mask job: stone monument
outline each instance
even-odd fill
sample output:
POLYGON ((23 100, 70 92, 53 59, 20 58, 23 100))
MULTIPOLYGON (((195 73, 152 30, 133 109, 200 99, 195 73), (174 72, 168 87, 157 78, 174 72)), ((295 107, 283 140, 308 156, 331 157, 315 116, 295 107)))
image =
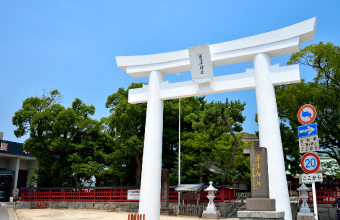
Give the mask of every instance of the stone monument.
POLYGON ((269 192, 268 171, 267 148, 263 147, 250 147, 250 161, 251 183, 251 194, 252 198, 248 198, 246 201, 246 211, 239 211, 237 214, 240 220, 244 219, 248 220, 250 219, 254 219, 258 220, 263 219, 263 220, 268 219, 272 220, 276 219, 283 220, 286 213, 276 211, 275 203, 275 199, 269 198, 269 192))
POLYGON ((250 150, 250 156, 251 188, 251 198, 246 199, 246 209, 249 211, 275 211, 275 199, 270 199, 269 196, 268 168, 267 157, 267 149, 263 147, 251 147, 250 150))
POLYGON ((160 213, 163 215, 171 215, 173 214, 173 210, 170 208, 169 207, 169 169, 162 169, 162 173, 161 188, 161 204, 160 213))
POLYGON ((209 184, 210 184, 208 188, 203 190, 209 193, 208 194, 207 198, 209 199, 209 202, 207 206, 206 210, 204 210, 202 214, 202 218, 214 219, 218 219, 221 218, 221 214, 220 211, 218 211, 213 201, 214 200, 216 196, 215 195, 215 191, 217 191, 217 189, 213 187, 212 183, 214 182, 210 181, 209 184))

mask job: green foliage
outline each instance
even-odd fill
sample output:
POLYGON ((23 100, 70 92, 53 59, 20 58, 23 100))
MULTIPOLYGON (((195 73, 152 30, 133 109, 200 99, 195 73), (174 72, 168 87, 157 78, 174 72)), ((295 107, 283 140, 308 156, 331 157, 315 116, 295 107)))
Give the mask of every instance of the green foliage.
MULTIPOLYGON (((178 185, 178 162, 179 130, 179 99, 176 100, 169 100, 165 101, 164 106, 163 144, 163 155, 162 159, 163 167, 170 169, 170 185, 178 185)), ((206 102, 203 97, 191 97, 181 99, 181 140, 183 140, 183 136, 193 132, 192 124, 190 120, 186 120, 186 117, 194 117, 203 109, 206 102)), ((181 182, 187 178, 183 174, 181 178, 181 182)), ((181 151, 183 152, 185 143, 181 142, 182 147, 181 151)), ((185 171, 181 168, 182 173, 185 171)), ((183 155, 181 161, 183 162, 183 155)), ((198 179, 194 182, 197 183, 198 179)), ((183 168, 183 164, 181 165, 183 168)))
POLYGON ((316 83, 320 84, 324 84, 327 86, 340 88, 340 47, 329 42, 325 44, 321 42, 318 44, 313 44, 304 48, 299 52, 292 55, 289 60, 288 64, 301 64, 309 66, 313 68, 317 72, 317 76, 314 79, 316 83))
POLYGON ((17 127, 15 134, 18 138, 29 133, 29 137, 24 143, 24 149, 34 155, 37 159, 38 163, 38 167, 36 171, 37 177, 37 186, 80 186, 84 180, 90 180, 93 175, 99 179, 98 183, 100 184, 100 178, 104 175, 107 169, 106 164, 110 164, 112 161, 110 154, 113 150, 114 144, 113 140, 110 136, 103 132, 103 124, 91 118, 95 111, 94 106, 87 106, 79 99, 75 99, 72 104, 72 108, 66 108, 60 105, 61 96, 57 90, 50 92, 50 96, 34 97, 27 98, 23 103, 22 108, 16 112, 12 120, 13 124, 17 127))
MULTIPOLYGON (((13 123, 17 128, 14 133, 19 137, 29 133, 30 137, 24 142, 24 149, 32 153, 37 158, 38 166, 34 176, 30 177, 31 183, 37 180, 38 186, 81 186, 84 180, 91 182, 92 176, 96 176, 96 186, 111 185, 139 185, 141 176, 145 126, 147 104, 128 104, 128 89, 138 88, 142 87, 143 83, 132 83, 127 90, 121 88, 107 98, 106 107, 110 109, 110 116, 99 121, 91 118, 95 112, 94 106, 88 106, 79 99, 75 99, 70 108, 66 108, 60 104, 61 96, 57 90, 51 92, 49 96, 31 97, 24 100, 22 108, 17 111, 13 118, 13 123)), ((242 134, 235 133, 242 131, 242 124, 245 118, 242 114, 245 104, 238 101, 215 102, 207 103, 204 97, 181 98, 182 174, 181 172, 182 183, 207 183, 211 180, 218 181, 223 184, 230 183, 240 180, 249 180, 249 160, 243 156, 242 148, 250 146, 242 142, 240 140, 242 134)), ((178 146, 179 130, 178 126, 179 108, 179 100, 165 100, 164 104, 163 139, 163 150, 162 166, 170 170, 170 184, 176 185, 178 180, 178 146)))
POLYGON ((251 147, 250 143, 246 143, 241 141, 243 133, 238 133, 234 135, 238 138, 237 139, 238 144, 234 155, 234 157, 232 153, 235 146, 234 139, 232 135, 228 134, 225 134, 221 137, 214 141, 215 145, 212 151, 213 157, 213 162, 214 160, 221 171, 221 175, 217 176, 216 181, 223 183, 234 183, 240 181, 250 181, 250 160, 249 156, 245 156, 242 149, 251 147), (229 164, 232 159, 231 165, 229 164), (225 178, 225 180, 222 179, 225 178))
POLYGON ((211 158, 211 152, 213 145, 210 138, 210 134, 206 132, 184 132, 183 135, 183 142, 182 140, 183 151, 181 161, 182 159, 182 165, 181 174, 183 174, 182 183, 203 183, 203 178, 210 174, 207 172, 203 172, 203 169, 206 170, 207 163, 211 158))
MULTIPOLYGON (((245 173, 245 175, 240 175, 240 179, 249 177, 246 173, 249 172, 249 160, 244 160, 241 148, 234 148, 234 140, 231 144, 227 141, 235 139, 230 135, 226 135, 230 130, 234 133, 242 130, 241 125, 245 119, 241 113, 246 105, 239 102, 211 103, 207 104, 204 97, 193 97, 181 99, 181 128, 182 134, 181 179, 181 183, 193 183, 202 182, 206 183, 210 180, 217 179, 221 181, 223 174, 228 181, 232 179, 227 173, 239 175, 239 173, 245 173), (215 164, 217 159, 224 172, 210 172, 208 168, 215 164), (228 168, 222 166, 226 159, 229 161, 228 168), (238 167, 233 170, 233 163, 238 167), (221 157, 223 154, 225 158, 221 157)), ((108 97, 106 105, 110 109, 111 115, 107 118, 108 124, 107 132, 111 134, 117 145, 117 163, 121 170, 122 174, 122 183, 125 185, 139 185, 140 181, 142 165, 142 155, 144 140, 144 132, 146 112, 146 104, 128 104, 128 90, 121 88, 119 90, 108 97)), ((178 135, 179 100, 164 100, 163 135, 163 156, 162 160, 163 168, 168 168, 170 171, 170 185, 176 185, 178 181, 178 135)), ((135 88, 139 88, 144 85, 134 83, 128 89, 135 88)), ((240 141, 236 140, 237 144, 242 145, 240 141)))
POLYGON ((323 172, 328 175, 332 175, 336 177, 336 179, 340 179, 340 168, 339 164, 335 161, 330 161, 326 162, 323 162, 322 164, 323 172))
MULTIPOLYGON (((106 103, 106 107, 110 109, 111 115, 107 118, 108 126, 107 130, 116 142, 117 146, 116 154, 118 166, 121 170, 122 175, 121 180, 124 185, 140 185, 144 139, 146 111, 147 103, 137 104, 128 104, 128 90, 121 88, 116 92, 109 96, 106 103)), ((169 100, 164 102, 163 141, 163 156, 162 160, 163 164, 163 168, 167 168, 171 170, 170 177, 171 184, 175 184, 177 180, 176 172, 173 168, 177 160, 178 140, 178 100, 169 100)), ((192 112, 199 111, 204 100, 204 98, 187 98, 181 100, 181 110, 183 115, 187 115, 192 112)), ((190 122, 182 122, 182 130, 185 131, 192 130, 190 122)), ((132 83, 128 89, 139 88, 144 85, 141 83, 132 83)))
POLYGON ((299 52, 292 55, 289 60, 288 64, 293 64, 297 63, 312 67, 317 73, 314 82, 307 82, 303 81, 298 84, 285 85, 276 87, 276 93, 279 116, 281 120, 281 133, 286 161, 290 168, 290 172, 294 174, 301 172, 299 166, 300 156, 298 148, 298 139, 297 128, 300 124, 297 119, 296 113, 303 104, 311 104, 317 108, 317 117, 315 121, 318 125, 318 132, 321 150, 319 152, 328 155, 333 158, 340 164, 340 143, 339 139, 340 129, 340 86, 339 82, 340 76, 340 48, 331 43, 323 44, 321 41, 319 44, 307 46, 299 52))
POLYGON ((236 158, 244 161, 243 151, 240 147, 240 141, 235 133, 242 131, 242 124, 246 118, 242 114, 245 104, 238 101, 232 102, 228 102, 228 98, 225 103, 218 102, 204 103, 203 110, 188 114, 185 118, 185 121, 191 121, 193 126, 194 130, 189 132, 185 132, 183 136, 183 164, 184 182, 208 182, 208 179, 220 182, 222 184, 231 183, 239 179, 236 176, 233 180, 232 174, 237 175, 243 171, 249 174, 249 163, 244 166, 245 169, 238 169, 244 164, 234 159, 236 158))
MULTIPOLYGON (((125 185, 140 185, 140 181, 142 164, 142 158, 144 135, 146 112, 146 103, 138 104, 128 104, 128 91, 123 88, 119 88, 117 92, 107 97, 106 107, 110 109, 111 115, 107 118, 108 132, 117 143, 116 162, 121 174, 120 178, 120 182, 125 185)), ((143 83, 132 83, 128 89, 138 88, 142 87, 143 83)))

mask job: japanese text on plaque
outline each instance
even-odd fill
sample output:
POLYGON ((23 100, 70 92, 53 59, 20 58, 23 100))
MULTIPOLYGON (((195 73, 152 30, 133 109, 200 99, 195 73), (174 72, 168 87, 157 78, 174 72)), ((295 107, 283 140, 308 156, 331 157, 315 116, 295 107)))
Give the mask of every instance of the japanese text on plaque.
POLYGON ((261 186, 261 173, 260 171, 261 163, 260 161, 261 159, 259 154, 256 154, 255 161, 254 165, 253 163, 252 166, 252 175, 253 189, 258 189, 259 186, 261 186))

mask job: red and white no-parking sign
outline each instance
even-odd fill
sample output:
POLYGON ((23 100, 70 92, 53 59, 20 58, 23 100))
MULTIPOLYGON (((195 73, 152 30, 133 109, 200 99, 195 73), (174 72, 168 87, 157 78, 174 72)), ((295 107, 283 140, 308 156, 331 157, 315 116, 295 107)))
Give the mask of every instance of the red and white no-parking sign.
POLYGON ((309 124, 313 122, 315 120, 316 116, 316 111, 315 107, 309 104, 305 104, 307 105, 303 105, 299 110, 297 116, 300 123, 305 124, 309 124))
POLYGON ((309 173, 313 173, 317 171, 319 169, 320 165, 320 160, 317 154, 311 152, 309 153, 304 154, 301 160, 301 166, 304 172, 309 173))

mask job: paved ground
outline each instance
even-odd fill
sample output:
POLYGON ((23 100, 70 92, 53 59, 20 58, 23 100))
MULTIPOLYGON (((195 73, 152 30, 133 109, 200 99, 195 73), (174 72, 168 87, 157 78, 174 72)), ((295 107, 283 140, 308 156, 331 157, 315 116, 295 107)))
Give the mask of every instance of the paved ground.
POLYGON ((9 208, 8 211, 9 219, 12 220, 18 220, 17 214, 16 213, 14 209, 13 208, 9 208))
MULTIPOLYGON (((45 219, 51 220, 94 220, 98 219, 103 220, 127 220, 129 213, 125 212, 115 212, 104 210, 97 210, 79 209, 75 210, 71 209, 63 209, 65 210, 59 209, 17 209, 16 212, 19 220, 47 220, 45 219)), ((196 217, 187 217, 161 216, 160 220, 200 220, 196 217)), ((238 218, 230 218, 227 220, 238 220, 238 218)))
POLYGON ((9 217, 7 209, 9 208, 5 207, 0 207, 0 219, 3 220, 9 220, 9 217))
POLYGON ((13 208, 13 204, 11 203, 0 203, 0 220, 18 220, 17 216, 13 208))
MULTIPOLYGON (((113 211, 101 210, 77 209, 78 210, 70 209, 17 209, 15 210, 13 209, 14 203, 0 203, 0 220, 54 220, 94 220, 98 219, 103 220, 127 220, 130 213, 124 212, 113 211)), ((161 216, 159 220, 197 220, 200 219, 196 217, 170 216, 161 216)), ((228 220, 238 220, 238 218, 228 218, 228 220)))

